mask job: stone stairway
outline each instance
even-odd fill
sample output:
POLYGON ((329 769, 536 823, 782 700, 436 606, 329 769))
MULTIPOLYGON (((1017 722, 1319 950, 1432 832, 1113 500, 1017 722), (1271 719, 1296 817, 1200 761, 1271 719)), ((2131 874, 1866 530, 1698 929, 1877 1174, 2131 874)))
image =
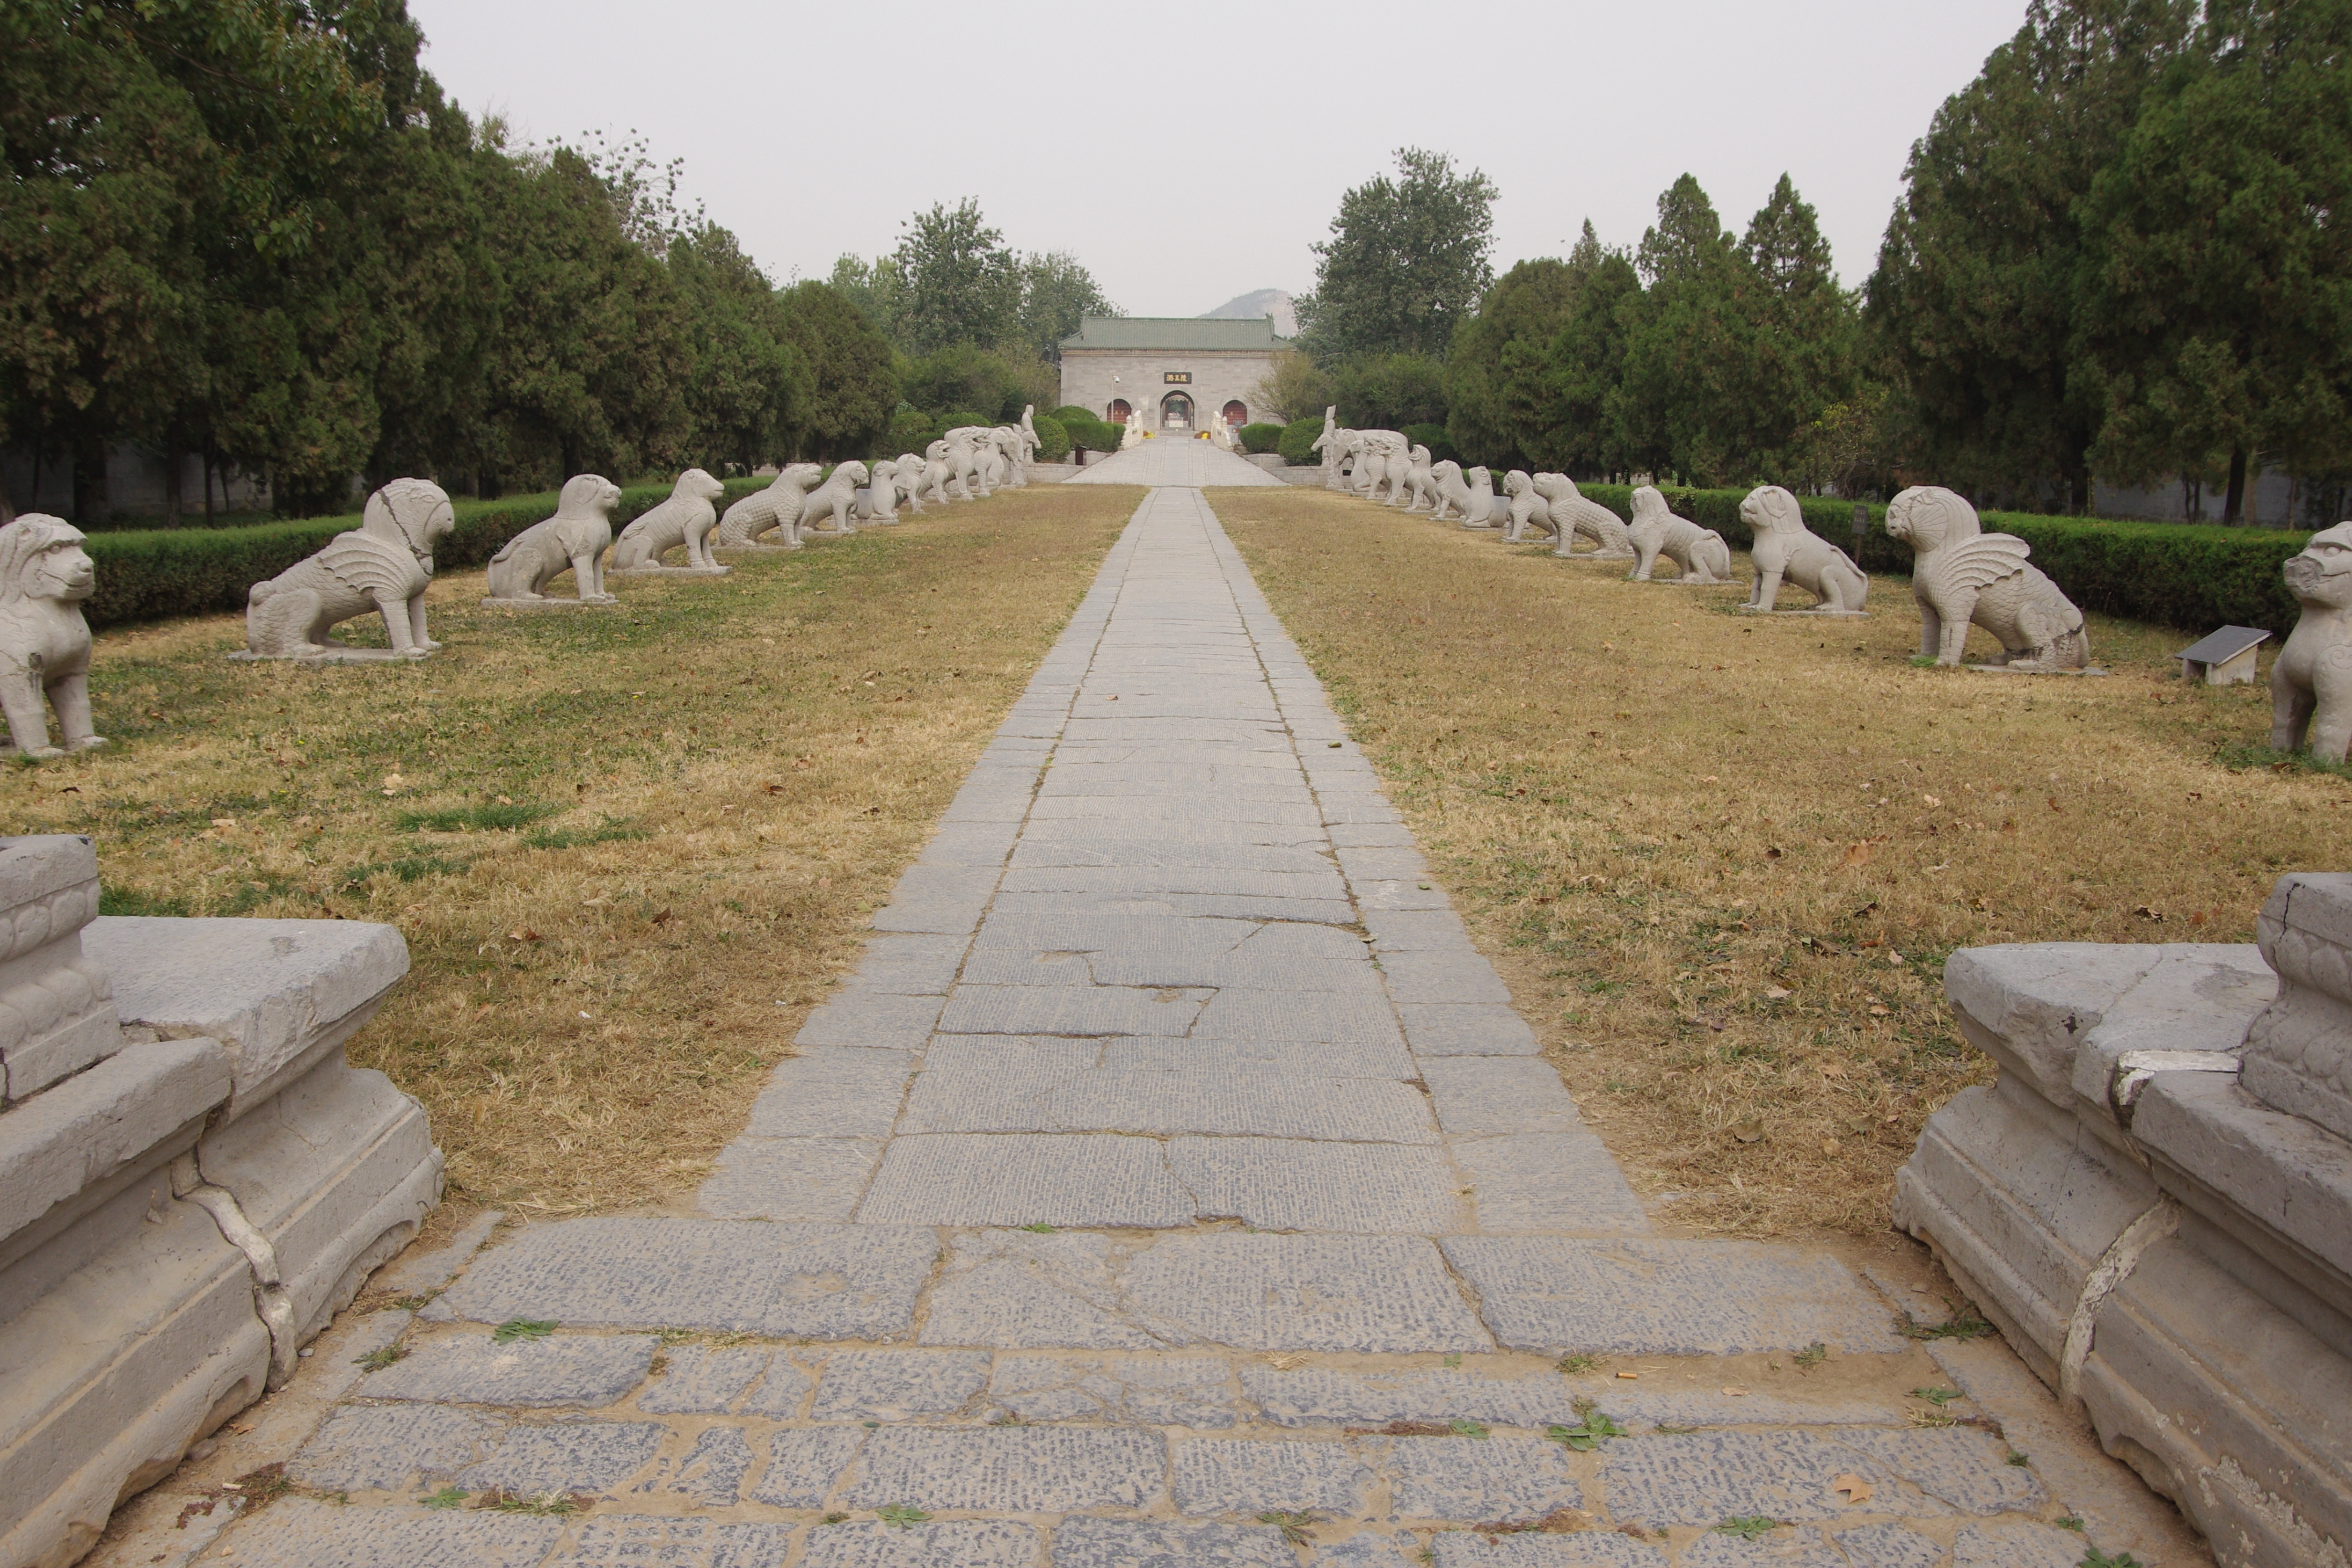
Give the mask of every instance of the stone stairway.
POLYGON ((1168 1568, 1187 1564, 1646 1568, 2075 1568, 2090 1542, 2063 1497, 1970 1401, 1910 1398, 1953 1374, 1896 1328, 1894 1306, 1834 1258, 1799 1247, 1660 1238, 1463 929, 1197 489, 1156 489, 886 911, 857 976, 814 1016, 699 1196, 702 1218, 589 1218, 511 1230, 467 1261, 476 1237, 412 1282, 451 1280, 418 1310, 379 1312, 340 1347, 399 1356, 350 1382, 288 1468, 296 1489, 218 1533, 203 1555, 243 1567, 1168 1568))

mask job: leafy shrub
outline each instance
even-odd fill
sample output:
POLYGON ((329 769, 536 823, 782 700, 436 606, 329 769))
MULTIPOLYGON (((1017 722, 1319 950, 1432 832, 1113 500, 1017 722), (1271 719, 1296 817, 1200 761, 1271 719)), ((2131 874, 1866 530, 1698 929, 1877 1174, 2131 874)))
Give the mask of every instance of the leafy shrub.
POLYGON ((1280 441, 1285 426, 1270 423, 1253 423, 1243 426, 1239 434, 1244 451, 1253 454, 1278 453, 1280 441))
POLYGON ((945 427, 937 416, 907 407, 895 415, 884 436, 878 457, 894 457, 906 452, 923 454, 930 443, 940 438, 945 427))
POLYGON ((1118 451, 1124 437, 1124 427, 1091 418, 1075 418, 1061 421, 1074 449, 1101 453, 1118 451))
POLYGON ((1071 448, 1071 437, 1061 421, 1051 416, 1034 416, 1032 424, 1038 438, 1037 456, 1040 461, 1057 463, 1065 460, 1071 448))
POLYGON ((1294 421, 1285 427, 1278 440, 1277 449, 1290 466, 1319 466, 1322 460, 1320 454, 1313 449, 1313 444, 1323 433, 1323 421, 1319 416, 1294 421))
POLYGON ((968 410, 958 410, 940 414, 938 418, 943 431, 973 426, 992 427, 1001 422, 995 418, 968 410))
MULTIPOLYGON (((1985 531, 2011 533, 2027 542, 2033 560, 2079 607, 2201 634, 2225 623, 2259 627, 2283 637, 2294 626, 2300 610, 2284 585, 2280 569, 2311 537, 2305 532, 2197 524, 2119 521, 1990 511, 1979 513, 1985 531)), ((1870 503, 1868 526, 1857 552, 1852 520, 1856 502, 1832 498, 1800 498, 1808 528, 1851 553, 1870 573, 1908 576, 1915 558, 1909 545, 1885 532, 1885 505, 1870 503)), ((1753 539, 1738 514, 1748 490, 1705 490, 1659 487, 1675 512, 1720 532, 1734 547, 1746 548, 1753 539)), ((1579 487, 1586 496, 1631 519, 1630 487, 1595 484, 1579 487)))
MULTIPOLYGON (((127 531, 90 535, 85 547, 97 567, 97 590, 84 606, 85 618, 95 627, 174 616, 244 611, 251 584, 269 578, 315 552, 334 536, 359 527, 361 517, 348 516, 224 529, 127 531)), ((515 534, 553 514, 558 497, 546 493, 486 501, 457 500, 455 531, 436 547, 436 567, 443 571, 483 564, 515 534)), ((614 514, 615 530, 670 496, 670 484, 628 486, 614 514)), ((765 477, 726 480, 726 498, 719 505, 765 487, 765 477)))
POLYGON ((1066 425, 1073 421, 1092 421, 1097 417, 1089 409, 1076 405, 1064 405, 1051 411, 1051 416, 1066 425))
POLYGON ((1462 461, 1461 454, 1451 441, 1445 425, 1423 423, 1404 426, 1401 432, 1411 444, 1427 447, 1433 462, 1451 460, 1462 461))

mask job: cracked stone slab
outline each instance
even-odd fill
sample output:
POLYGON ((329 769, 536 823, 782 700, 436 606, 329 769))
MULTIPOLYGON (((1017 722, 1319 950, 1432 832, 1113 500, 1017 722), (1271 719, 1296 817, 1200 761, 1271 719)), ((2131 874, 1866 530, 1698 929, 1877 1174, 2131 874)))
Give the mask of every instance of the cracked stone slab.
POLYGON ((809 1222, 846 1221, 852 1217, 885 1147, 880 1138, 761 1138, 746 1135, 722 1148, 711 1174, 698 1191, 696 1204, 702 1213, 716 1218, 809 1222))
POLYGON ((858 1216, 868 1225, 1021 1226, 1030 1224, 1100 1227, 1168 1227, 1191 1223, 1192 1197, 1170 1173, 1161 1144, 1152 1139, 1108 1134, 1007 1134, 904 1135, 891 1141, 858 1216))
POLYGON ((1003 1229, 960 1233, 953 1240, 919 1338, 925 1345, 971 1345, 1017 1349, 1150 1350, 1166 1342, 1122 1318, 1118 1259, 1111 1238, 1097 1234, 1038 1235, 1003 1229))
POLYGON ((771 1568, 784 1558, 794 1526, 782 1522, 715 1523, 694 1519, 599 1515, 575 1523, 571 1542, 546 1563, 543 1568, 771 1568))
POLYGON ((666 1352, 667 1366, 637 1399, 636 1408, 649 1414, 719 1414, 730 1411, 736 1402, 767 1369, 772 1352, 761 1348, 731 1347, 717 1348, 685 1343, 666 1352))
MULTIPOLYGON (((1527 1022, 1507 1004, 1423 1004, 1400 997, 1397 1012, 1412 1051, 1422 1057, 1534 1057, 1541 1049, 1527 1022)), ((1431 955, 1411 951, 1383 951, 1382 967, 1391 971, 1398 963, 1431 955)))
POLYGON ((529 1497, 551 1492, 600 1493, 619 1484, 652 1461, 668 1430, 657 1422, 571 1422, 541 1426, 520 1426, 511 1429, 494 1453, 458 1475, 457 1483, 468 1489, 499 1488, 529 1497))
POLYGON ((1277 1529, 1267 1526, 1072 1518, 1056 1526, 1054 1537, 1055 1568, 1294 1568, 1297 1559, 1277 1529))
POLYGON ((1478 1229, 1488 1234, 1649 1234, 1650 1223, 1619 1167, 1596 1135, 1580 1132, 1534 1132, 1453 1141, 1450 1150, 1475 1191, 1478 1229))
POLYGON ((504 1211, 490 1209, 476 1215, 440 1248, 422 1252, 412 1247, 370 1279, 368 1285, 369 1293, 391 1296, 421 1295, 443 1289, 458 1274, 504 1218, 504 1211))
POLYGON ((1559 1509, 1578 1507, 1582 1499, 1563 1447, 1542 1437, 1402 1437, 1370 1446, 1389 1482, 1395 1517, 1483 1522, 1531 1522, 1559 1509))
POLYGON ((1268 1072, 1355 1079, 1387 1079, 1402 1083, 1418 1078, 1420 1070, 1401 1041, 1336 1043, 1275 1039, 1110 1039, 1100 1042, 1100 1064, 1107 1069, 1205 1072, 1257 1069, 1268 1072))
POLYGON ((1694 1542, 1679 1560, 1678 1568, 1850 1568, 1843 1554, 1829 1545, 1814 1526, 1783 1527, 1753 1540, 1713 1532, 1694 1542))
POLYGON ((2045 1500, 2044 1489, 2030 1468, 2007 1463, 2008 1444, 1981 1430, 1952 1427, 1919 1430, 1854 1431, 1840 1433, 1841 1440, 1870 1459, 1885 1472, 1900 1477, 1937 1500, 1966 1513, 1982 1516, 2035 1509, 2045 1500))
POLYGON ((1435 1568, 1665 1568, 1667 1559, 1660 1550, 1617 1532, 1595 1531, 1562 1535, 1522 1533, 1490 1538, 1462 1531, 1437 1534, 1432 1543, 1435 1568))
POLYGON ((1323 1568, 1413 1568, 1423 1560, 1417 1543, 1410 1535, 1392 1539, 1369 1530, 1339 1542, 1320 1546, 1313 1561, 1323 1568))
POLYGON ((847 1506, 877 1508, 903 1502, 931 1510, 963 1510, 1023 1513, 1064 1512, 1099 1508, 1143 1509, 1165 1492, 1167 1468, 1166 1440, 1158 1433, 1138 1429, 1045 1426, 978 1428, 885 1427, 871 1434, 843 1498, 847 1506))
POLYGON ((799 1047, 834 1047, 901 1050, 919 1050, 940 1015, 941 1001, 938 995, 906 995, 877 991, 847 993, 813 1010, 794 1038, 799 1047))
POLYGON ((604 1406, 622 1398, 646 1379, 656 1341, 643 1335, 595 1336, 567 1334, 498 1344, 487 1333, 439 1333, 413 1342, 409 1355, 361 1379, 356 1393, 365 1398, 456 1404, 604 1406))
POLYGON ((1540 1059, 1491 1057, 1457 1057, 1423 1060, 1421 1076, 1428 1083, 1438 1122, 1449 1140, 1527 1132, 1572 1132, 1585 1131, 1573 1102, 1552 1065, 1540 1059))
MULTIPOLYGON (((1200 1218, 1237 1217, 1255 1229, 1435 1235, 1460 1229, 1466 1214, 1459 1179, 1441 1149, 1421 1145, 1244 1137, 1182 1137, 1170 1142, 1167 1157, 1175 1178, 1192 1192, 1200 1218)), ((1391 1088, 1412 1100, 1420 1098, 1402 1086, 1361 1082, 1352 1087, 1355 1095, 1391 1088)))
POLYGON ((299 1484, 326 1491, 392 1490, 403 1488, 415 1479, 451 1475, 478 1460, 504 1426, 471 1411, 431 1405, 348 1406, 335 1410, 290 1462, 288 1472, 299 1484))
POLYGON ((1612 1440, 1601 1450, 1598 1477, 1612 1517, 1656 1528, 1674 1525, 1709 1527, 1727 1518, 1766 1517, 1797 1523, 1838 1518, 1847 1504, 1831 1487, 1837 1476, 1867 1468, 1857 1451, 1830 1437, 1810 1431, 1760 1431, 1646 1436, 1612 1440))
POLYGON ((989 1396, 1022 1420, 1034 1423, 1068 1420, 1181 1426, 1201 1430, 1232 1427, 1237 1419, 1230 1364, 1219 1358, 1150 1354, 1082 1355, 999 1354, 989 1382, 989 1396))
POLYGON ((851 1420, 904 1421, 924 1415, 948 1415, 961 1410, 989 1383, 989 1358, 985 1352, 927 1351, 860 1351, 835 1352, 827 1358, 819 1380, 812 1417, 819 1421, 851 1420))
POLYGON ((859 1521, 814 1527, 800 1562, 802 1568, 1034 1568, 1042 1559, 1039 1533, 1027 1524, 1003 1521, 931 1521, 900 1529, 877 1521, 859 1521))
POLYGON ((290 1497, 278 1501, 257 1519, 241 1523, 231 1535, 234 1562, 241 1568, 534 1568, 545 1559, 565 1527, 561 1520, 467 1510, 383 1510, 349 1508, 290 1497))
POLYGON ((1856 1568, 1943 1568, 1947 1559, 1943 1545, 1895 1521, 1880 1521, 1833 1533, 1835 1542, 1856 1568))
POLYGON ((848 1468, 867 1435, 862 1426, 780 1428, 769 1434, 769 1463, 748 1500, 782 1508, 818 1508, 834 1493, 839 1476, 848 1468))
POLYGON ((1475 1420, 1488 1424, 1537 1428, 1578 1421, 1574 1394, 1558 1375, 1494 1376, 1467 1370, 1426 1368, 1354 1373, 1322 1367, 1299 1367, 1286 1371, 1247 1362, 1239 1368, 1244 1394, 1258 1405, 1265 1420, 1284 1426, 1383 1425, 1394 1421, 1475 1420))
POLYGON ((1804 1348, 1817 1341, 1850 1353, 1896 1353, 1907 1343, 1894 1331, 1887 1309, 1833 1258, 1758 1243, 1632 1238, 1591 1241, 1548 1237, 1454 1237, 1442 1241, 1447 1258, 1481 1295, 1483 1317, 1501 1344, 1546 1352, 1706 1355, 1804 1348))
POLYGON ((871 1224, 843 1226, 599 1217, 545 1224, 482 1256, 441 1301, 459 1317, 493 1323, 521 1316, 572 1325, 694 1328, 786 1337, 882 1339, 910 1328, 915 1301, 932 1268, 938 1243, 929 1230, 871 1224))
MULTIPOLYGON (((843 1046, 816 1046, 778 1064, 752 1107, 745 1135, 755 1138, 882 1138, 889 1134, 916 1058, 913 1051, 843 1046)), ((936 1009, 939 998, 918 998, 936 1009)))
POLYGON ((632 1489, 633 1494, 670 1494, 704 1508, 730 1508, 739 1502, 741 1482, 754 1461, 751 1447, 742 1428, 730 1426, 710 1426, 698 1433, 690 1451, 674 1464, 667 1459, 657 1462, 651 1475, 632 1489))
MULTIPOLYGON (((741 1413, 787 1421, 800 1416, 804 1400, 814 1382, 810 1373, 789 1360, 785 1352, 780 1349, 772 1352, 765 1375, 754 1390, 741 1400, 741 1413)), ((639 1408, 647 1408, 641 1398, 639 1408)))
POLYGON ((2019 1520, 1964 1525, 1956 1536, 1951 1568, 2076 1568, 2085 1554, 2084 1536, 2039 1522, 2019 1520))
POLYGON ((1087 1036, 1184 1035, 1191 1029, 1202 1005, 1202 997, 1143 988, 1087 985, 978 985, 959 983, 939 1018, 941 1033, 1087 1036))
POLYGON ((1339 1043, 1389 1044, 1402 1038, 1394 1014, 1385 999, 1371 995, 1339 995, 1233 988, 1219 991, 1202 1010, 1193 1032, 1199 1038, 1268 1038, 1339 1043))
POLYGON ((1345 1443, 1231 1439, 1194 1439, 1175 1446, 1171 1489, 1180 1511, 1192 1515, 1328 1510, 1352 1517, 1361 1516, 1365 1493, 1373 1479, 1345 1443))
POLYGON ((1127 1068, 1005 1068, 919 1073, 908 1101, 902 1133, 1124 1131, 1157 1135, 1181 1133, 1434 1143, 1437 1132, 1425 1098, 1401 1083, 1360 1081, 1257 1072, 1148 1071, 1127 1068))
POLYGON ((1383 954, 1381 963, 1391 994, 1400 1005, 1486 1005, 1509 1007, 1511 994, 1486 959, 1474 952, 1467 954, 1440 952, 1399 952, 1383 954))
POLYGON ((1217 1343, 1247 1350, 1319 1350, 1402 1353, 1487 1349, 1491 1342, 1463 1300, 1430 1241, 1417 1237, 1212 1234, 1167 1237, 1136 1258, 1126 1271, 1126 1294, 1133 1320, 1171 1343, 1217 1343))

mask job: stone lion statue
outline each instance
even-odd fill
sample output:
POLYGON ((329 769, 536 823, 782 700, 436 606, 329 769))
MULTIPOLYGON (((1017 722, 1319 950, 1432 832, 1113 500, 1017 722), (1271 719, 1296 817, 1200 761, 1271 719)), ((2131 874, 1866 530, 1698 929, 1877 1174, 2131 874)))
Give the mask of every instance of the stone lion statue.
POLYGON ((95 571, 80 531, 56 516, 26 512, 0 529, 0 711, 5 711, 10 739, 20 756, 47 758, 106 744, 93 731, 88 679, 92 638, 80 606, 95 590, 95 571), (49 746, 44 695, 57 710, 63 747, 49 746))
POLYGON ((943 455, 963 500, 985 499, 993 492, 988 484, 981 446, 973 437, 973 429, 947 432, 943 455))
MULTIPOLYGON (((2307 743, 2317 757, 2342 763, 2352 742, 2352 521, 2314 534, 2304 551, 2283 566, 2287 587, 2302 606, 2302 614, 2275 661, 2271 679, 2273 693, 2273 750, 2292 752, 2307 743)), ((16 717, 13 704, 8 711, 13 728, 16 717)))
POLYGON ((1678 582, 1696 584, 1718 584, 1729 580, 1730 556, 1727 545, 1719 533, 1674 514, 1655 486, 1637 487, 1632 497, 1633 519, 1627 531, 1638 557, 1629 580, 1651 582, 1656 560, 1663 553, 1681 569, 1678 582))
POLYGON ((1438 501, 1431 515, 1443 521, 1452 510, 1459 513, 1464 529, 1493 528, 1498 516, 1507 516, 1507 505, 1494 493, 1490 470, 1481 466, 1465 469, 1451 460, 1434 465, 1431 472, 1438 491, 1438 501))
POLYGON ((718 529, 717 544, 724 548, 799 548, 794 530, 805 494, 824 474, 821 466, 809 463, 795 463, 785 466, 768 487, 732 504, 722 517, 718 529), (761 545, 761 535, 781 529, 781 543, 761 545))
POLYGON ((441 646, 427 637, 425 595, 434 574, 432 545, 455 529, 450 498, 436 484, 417 479, 396 479, 373 493, 365 503, 361 528, 338 535, 314 554, 248 590, 247 658, 306 659, 319 661, 425 657, 441 646), (373 608, 381 613, 391 651, 348 647, 325 637, 331 627, 373 608))
POLYGON ((895 461, 895 483, 898 493, 917 515, 924 514, 923 491, 930 479, 926 460, 919 455, 909 452, 901 454, 895 461))
POLYGON ((1753 489, 1741 504, 1740 516, 1754 533, 1750 554, 1756 575, 1746 607, 1762 613, 1773 613, 1782 578, 1814 595, 1818 603, 1809 614, 1857 615, 1864 614, 1870 580, 1847 553, 1807 529, 1799 502, 1790 491, 1773 485, 1753 489))
POLYGON ((583 474, 568 479, 562 489, 556 513, 515 535, 492 557, 487 572, 488 602, 551 602, 543 590, 567 568, 574 573, 577 605, 617 604, 616 598, 604 590, 602 560, 613 542, 612 514, 622 500, 619 488, 599 475, 583 474))
POLYGON ((794 532, 796 538, 803 540, 821 520, 830 516, 833 526, 825 531, 836 536, 845 536, 857 531, 850 521, 857 489, 867 481, 869 473, 866 464, 855 460, 839 463, 823 483, 804 499, 794 532))
POLYGON ((1507 510, 1504 537, 1507 542, 1519 542, 1530 527, 1547 536, 1557 533, 1557 527, 1551 522, 1549 501, 1535 489, 1532 476, 1523 470, 1512 469, 1504 479, 1504 500, 1507 510))
POLYGON ((898 522, 898 463, 891 459, 880 459, 872 464, 866 489, 866 499, 856 506, 855 516, 859 523, 890 524, 898 522))
POLYGON ((724 495, 724 484, 704 470, 691 468, 678 477, 671 496, 635 520, 621 531, 613 552, 613 570, 623 572, 677 570, 723 575, 728 570, 711 556, 709 540, 719 522, 716 504, 724 495), (668 551, 683 545, 687 558, 683 567, 667 567, 663 560, 668 551))
POLYGON ((1983 533, 1977 511, 1964 498, 1941 487, 1912 487, 1896 495, 1886 514, 1887 532, 1910 543, 1916 553, 1912 589, 1922 614, 1921 654, 1948 666, 1961 663, 1969 625, 1982 626, 2000 641, 2003 651, 1988 662, 2021 670, 2082 669, 2089 664, 2089 646, 2084 616, 2045 574, 2029 563, 2030 547, 2014 535, 1983 533))
POLYGON ((1416 513, 1435 506, 1436 495, 1432 475, 1433 466, 1430 449, 1426 446, 1414 445, 1408 455, 1408 467, 1404 486, 1404 510, 1416 513))
POLYGON ((1594 560, 1633 559, 1637 555, 1626 523, 1608 508, 1583 497, 1572 479, 1563 474, 1539 472, 1532 476, 1533 489, 1548 502, 1556 557, 1577 557, 1574 544, 1579 536, 1592 541, 1596 548, 1578 558, 1594 560))
POLYGON ((1368 430, 1354 433, 1353 465, 1348 480, 1351 492, 1367 499, 1378 499, 1380 487, 1389 479, 1388 458, 1392 455, 1403 455, 1409 453, 1410 444, 1401 433, 1384 430, 1368 430))

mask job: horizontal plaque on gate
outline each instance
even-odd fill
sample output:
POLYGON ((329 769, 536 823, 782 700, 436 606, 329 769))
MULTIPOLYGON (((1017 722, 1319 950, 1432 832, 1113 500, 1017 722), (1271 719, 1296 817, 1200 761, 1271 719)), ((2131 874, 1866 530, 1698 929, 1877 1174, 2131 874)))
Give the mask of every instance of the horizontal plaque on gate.
POLYGON ((1190 384, 1192 378, 1190 372, 1166 372, 1163 378, 1165 384, 1190 384))

